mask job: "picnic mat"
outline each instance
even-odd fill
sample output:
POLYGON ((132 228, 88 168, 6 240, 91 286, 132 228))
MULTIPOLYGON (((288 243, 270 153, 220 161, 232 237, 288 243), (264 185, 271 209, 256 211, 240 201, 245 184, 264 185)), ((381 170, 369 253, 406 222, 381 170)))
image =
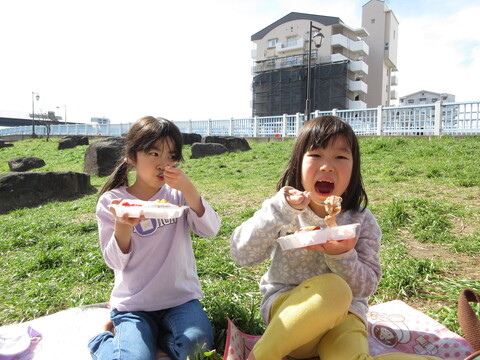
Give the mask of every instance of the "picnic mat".
MULTIPOLYGON (((388 302, 371 306, 367 315, 368 319, 368 326, 370 354, 374 356, 379 354, 396 352, 435 356, 447 360, 462 360, 473 352, 471 345, 463 338, 428 316, 399 300, 388 302)), ((259 337, 242 333, 229 318, 226 343, 223 360, 245 360, 259 337)))
MULTIPOLYGON (((106 304, 99 304, 82 307, 73 308, 26 322, 18 324, 14 324, 0 327, 0 333, 11 333, 16 334, 23 330, 26 332, 29 327, 41 335, 41 339, 32 350, 33 354, 26 354, 20 358, 23 360, 86 360, 91 359, 87 346, 89 339, 103 331, 102 327, 109 319, 110 309, 106 308, 106 304)), ((166 354, 159 350, 157 354, 157 360, 165 360, 169 359, 166 354)))
MULTIPOLYGON (((474 351, 468 342, 428 316, 416 310, 399 300, 389 302, 372 306, 368 314, 368 325, 370 352, 374 355, 391 352, 400 352, 432 355, 447 360, 462 360, 474 351)), ((104 304, 92 305, 92 306, 73 308, 23 323, 0 327, 0 333, 10 332, 15 333, 22 329, 26 332, 29 327, 41 335, 41 339, 36 345, 31 356, 23 359, 44 360, 87 360, 91 358, 87 346, 88 340, 102 331, 102 327, 108 320, 110 311, 104 304)), ((228 319, 228 327, 224 360, 244 360, 260 336, 254 336, 243 333, 228 319)), ((165 360, 169 359, 165 354, 159 351, 157 355, 157 360, 165 360)))

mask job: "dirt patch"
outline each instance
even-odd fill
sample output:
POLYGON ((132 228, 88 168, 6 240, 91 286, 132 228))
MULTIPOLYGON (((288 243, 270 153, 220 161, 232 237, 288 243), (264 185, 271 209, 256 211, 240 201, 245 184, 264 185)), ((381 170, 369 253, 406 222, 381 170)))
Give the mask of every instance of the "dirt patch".
MULTIPOLYGON (((453 251, 450 245, 442 244, 422 243, 407 236, 406 245, 411 256, 418 259, 427 259, 435 261, 442 261, 447 265, 442 270, 443 276, 448 279, 467 279, 480 281, 480 268, 478 265, 478 261, 475 257, 453 251)), ((439 297, 432 299, 423 297, 419 298, 415 298, 401 299, 406 303, 416 309, 425 312, 432 309, 439 310, 442 306, 455 307, 457 303, 447 299, 441 300, 442 295, 440 290, 439 297)), ((431 295, 435 295, 435 290, 429 289, 427 292, 431 295)))
POLYGON ((480 280, 480 268, 478 265, 478 259, 474 259, 474 258, 465 254, 457 253, 451 250, 450 245, 426 243, 421 243, 413 239, 409 239, 407 246, 411 255, 416 258, 446 261, 453 264, 444 270, 448 277, 465 278, 476 280, 480 280))

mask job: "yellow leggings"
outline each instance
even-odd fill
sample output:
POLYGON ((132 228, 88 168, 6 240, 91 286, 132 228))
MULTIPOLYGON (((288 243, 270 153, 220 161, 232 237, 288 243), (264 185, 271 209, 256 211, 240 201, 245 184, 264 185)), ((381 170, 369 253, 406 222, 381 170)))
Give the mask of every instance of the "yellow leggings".
POLYGON ((440 359, 435 357, 396 353, 385 354, 373 357, 369 355, 368 340, 368 335, 363 321, 353 314, 347 312, 352 299, 351 289, 342 278, 334 274, 325 274, 306 280, 295 288, 279 296, 273 304, 270 310, 270 321, 264 334, 254 347, 253 352, 255 360, 280 360, 288 355, 297 359, 306 359, 319 356, 321 360, 401 360, 440 359))

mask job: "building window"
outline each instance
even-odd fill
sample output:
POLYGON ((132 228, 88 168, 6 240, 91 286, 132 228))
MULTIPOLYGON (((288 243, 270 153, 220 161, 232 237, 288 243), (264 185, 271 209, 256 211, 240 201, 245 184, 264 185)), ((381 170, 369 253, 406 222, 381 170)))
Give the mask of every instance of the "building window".
POLYGON ((290 36, 292 37, 287 37, 287 47, 292 47, 296 45, 297 43, 297 41, 296 36, 290 36))
POLYGON ((424 97, 420 98, 419 99, 419 103, 421 104, 425 104, 426 102, 426 98, 424 97))
POLYGON ((413 104, 414 103, 414 99, 409 99, 408 102, 409 104, 413 104))
POLYGON ((371 24, 375 24, 375 18, 372 18, 371 20, 371 24))
POLYGON ((438 101, 438 98, 432 98, 431 102, 432 100, 432 103, 434 103, 438 101))
POLYGON ((269 39, 267 42, 267 47, 275 47, 278 41, 278 39, 276 38, 274 39, 269 39))

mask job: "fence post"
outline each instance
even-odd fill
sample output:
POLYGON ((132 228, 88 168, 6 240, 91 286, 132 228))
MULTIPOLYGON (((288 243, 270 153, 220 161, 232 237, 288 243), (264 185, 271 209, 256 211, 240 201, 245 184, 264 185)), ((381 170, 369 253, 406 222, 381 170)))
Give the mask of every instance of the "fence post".
POLYGON ((188 132, 188 133, 192 133, 192 120, 190 119, 189 118, 187 126, 188 132))
POLYGON ((339 110, 335 108, 333 109, 332 110, 332 116, 337 116, 337 110, 339 110))
POLYGON ((253 119, 253 137, 258 137, 258 120, 256 115, 253 119))
POLYGON ((287 114, 283 114, 283 127, 282 136, 284 139, 287 135, 287 114))
POLYGON ((233 136, 233 118, 234 117, 230 118, 229 125, 229 136, 233 136))
POLYGON ((434 135, 440 135, 441 133, 442 113, 442 101, 437 101, 435 104, 435 108, 434 112, 435 116, 434 127, 434 135))
POLYGON ((319 116, 320 111, 319 110, 315 110, 314 114, 315 118, 319 116))
POLYGON ((212 127, 212 120, 210 119, 208 119, 207 126, 207 135, 210 135, 208 136, 212 135, 211 131, 212 127))
POLYGON ((300 130, 300 113, 297 112, 296 114, 295 129, 295 134, 293 135, 297 136, 300 130))
POLYGON ((376 135, 378 136, 382 135, 383 131, 382 125, 383 123, 383 114, 382 107, 381 105, 377 107, 377 128, 376 135))

